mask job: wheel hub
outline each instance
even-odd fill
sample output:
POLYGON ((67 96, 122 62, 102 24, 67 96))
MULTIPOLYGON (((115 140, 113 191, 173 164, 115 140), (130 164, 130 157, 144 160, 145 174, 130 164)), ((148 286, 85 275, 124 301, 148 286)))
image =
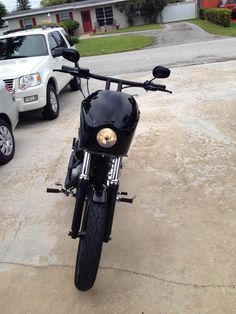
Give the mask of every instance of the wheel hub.
POLYGON ((52 109, 54 112, 58 112, 57 111, 58 106, 56 96, 54 92, 52 91, 50 91, 50 101, 52 109))
POLYGON ((8 128, 4 126, 0 126, 0 149, 1 153, 5 155, 5 156, 9 156, 12 152, 13 148, 13 139, 11 134, 8 128))

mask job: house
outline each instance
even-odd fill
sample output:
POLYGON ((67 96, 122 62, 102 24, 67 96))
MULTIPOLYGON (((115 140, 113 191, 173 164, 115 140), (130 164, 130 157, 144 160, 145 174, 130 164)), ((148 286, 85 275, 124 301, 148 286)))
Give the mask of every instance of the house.
MULTIPOLYGON (((87 33, 95 30, 105 30, 108 28, 113 28, 118 27, 123 28, 129 26, 127 17, 121 9, 121 5, 128 0, 84 0, 86 1, 75 2, 41 8, 22 11, 14 11, 2 18, 9 24, 9 30, 17 29, 21 28, 22 29, 28 28, 46 23, 58 23, 67 20, 77 20, 80 24, 79 33, 87 33)), ((159 14, 158 19, 159 22, 164 23, 195 18, 197 17, 198 13, 197 5, 198 1, 196 0, 186 0, 182 2, 173 3, 166 6, 163 11, 159 14)), ((137 11, 137 15, 135 19, 135 25, 141 25, 145 23, 143 18, 137 11)), ((213 0, 200 0, 203 1, 215 1, 213 0)))
POLYGON ((220 1, 218 0, 201 0, 200 3, 200 7, 202 8, 211 9, 209 8, 214 8, 218 7, 220 1))
POLYGON ((119 5, 127 0, 84 0, 86 1, 68 3, 41 8, 21 11, 15 11, 10 13, 3 18, 8 24, 10 30, 19 28, 23 29, 46 23, 58 23, 67 20, 75 20, 80 23, 79 32, 82 33, 92 32, 95 28, 102 28, 118 26, 127 28, 128 24, 126 15, 119 10, 119 5))

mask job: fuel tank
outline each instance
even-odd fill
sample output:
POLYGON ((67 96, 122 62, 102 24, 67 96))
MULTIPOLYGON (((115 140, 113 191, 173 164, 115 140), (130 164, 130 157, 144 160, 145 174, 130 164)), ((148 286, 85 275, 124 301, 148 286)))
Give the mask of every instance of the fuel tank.
POLYGON ((119 156, 127 154, 134 135, 135 130, 139 119, 140 113, 136 100, 130 95, 119 91, 101 90, 95 92, 87 97, 82 103, 80 122, 80 147, 96 153, 104 153, 119 156), (101 147, 96 140, 97 133, 104 128, 110 128, 115 131, 117 138, 116 144, 110 148, 101 147))

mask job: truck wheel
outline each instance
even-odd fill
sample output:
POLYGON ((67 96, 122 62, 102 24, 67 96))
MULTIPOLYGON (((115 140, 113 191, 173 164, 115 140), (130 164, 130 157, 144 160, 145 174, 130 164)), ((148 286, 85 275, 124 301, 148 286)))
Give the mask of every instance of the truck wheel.
POLYGON ((70 86, 72 91, 77 91, 81 89, 81 82, 80 78, 75 76, 70 82, 70 86))
POLYGON ((13 134, 11 129, 8 123, 7 124, 4 120, 0 119, 0 165, 6 164, 7 163, 13 158, 15 149, 15 143, 13 134))
POLYGON ((59 103, 57 94, 56 90, 53 85, 49 84, 47 87, 47 102, 42 113, 44 118, 47 120, 52 120, 57 118, 59 114, 59 103))

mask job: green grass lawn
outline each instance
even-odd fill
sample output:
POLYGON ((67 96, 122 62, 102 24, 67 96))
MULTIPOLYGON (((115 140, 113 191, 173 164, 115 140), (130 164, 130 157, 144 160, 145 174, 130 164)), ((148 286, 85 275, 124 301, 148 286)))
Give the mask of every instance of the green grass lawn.
POLYGON ((148 24, 150 25, 133 26, 124 28, 117 30, 107 30, 107 32, 96 32, 95 36, 98 35, 102 34, 117 33, 131 32, 140 31, 152 30, 156 29, 160 29, 160 25, 158 24, 148 24))
POLYGON ((131 35, 119 35, 117 36, 112 36, 96 38, 82 39, 76 45, 77 50, 79 51, 81 56, 89 56, 109 54, 113 53, 129 51, 134 50, 141 49, 150 45, 153 43, 153 37, 149 36, 131 35))
POLYGON ((187 20, 190 22, 197 25, 206 31, 212 34, 224 36, 236 36, 236 23, 231 23, 230 27, 226 27, 215 24, 205 20, 198 19, 194 19, 192 20, 187 20))

